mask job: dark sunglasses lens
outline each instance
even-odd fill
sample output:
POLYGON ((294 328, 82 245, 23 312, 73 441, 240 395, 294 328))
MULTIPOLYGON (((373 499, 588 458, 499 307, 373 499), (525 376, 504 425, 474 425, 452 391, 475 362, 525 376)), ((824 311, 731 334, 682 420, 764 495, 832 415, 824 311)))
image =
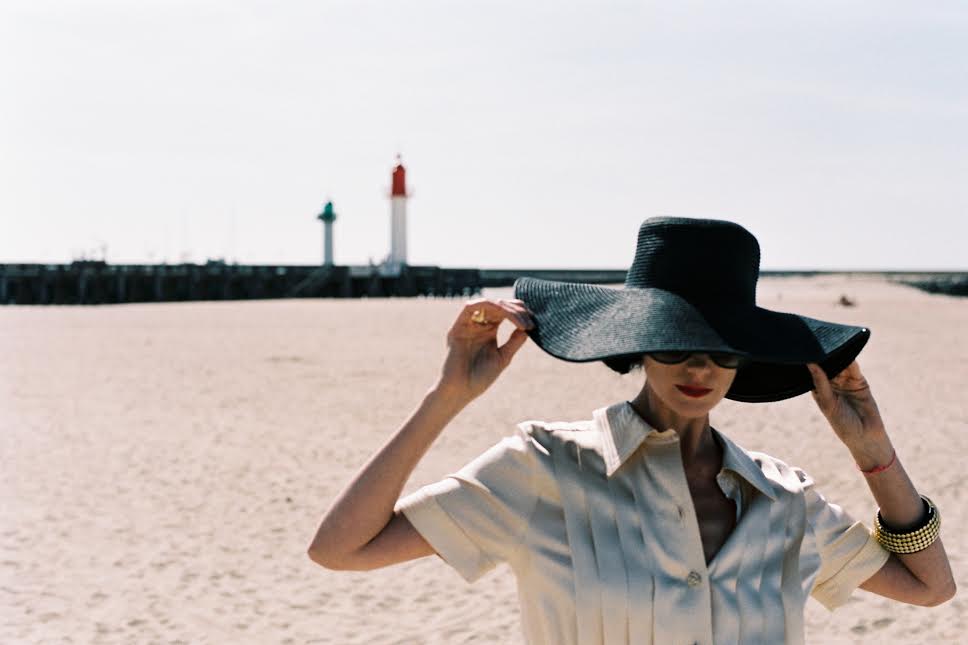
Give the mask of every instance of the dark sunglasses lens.
POLYGON ((651 354, 652 358, 660 363, 671 364, 676 364, 684 361, 688 358, 689 354, 688 352, 656 352, 651 354))
POLYGON ((741 356, 733 354, 723 353, 713 353, 709 355, 714 362, 721 367, 732 369, 737 368, 742 364, 743 360, 741 356))
MULTIPOLYGON (((723 368, 734 369, 741 367, 745 362, 743 356, 727 353, 716 352, 708 354, 713 362, 723 368)), ((650 354, 653 359, 661 363, 668 364, 678 364, 684 362, 690 357, 692 353, 683 351, 679 352, 667 351, 669 352, 655 352, 650 354)))

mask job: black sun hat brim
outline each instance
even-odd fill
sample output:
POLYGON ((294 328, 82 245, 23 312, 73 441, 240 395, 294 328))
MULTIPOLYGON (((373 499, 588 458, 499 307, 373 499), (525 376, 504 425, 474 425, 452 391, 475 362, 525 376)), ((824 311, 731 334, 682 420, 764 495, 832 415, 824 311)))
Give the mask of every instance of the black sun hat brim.
POLYGON ((814 384, 805 363, 817 362, 831 378, 853 361, 870 338, 868 328, 830 322, 754 306, 735 306, 727 304, 708 306, 702 311, 677 294, 658 288, 612 288, 581 283, 571 283, 520 277, 514 284, 515 297, 524 301, 536 323, 528 335, 543 350, 554 357, 571 362, 591 362, 616 357, 641 355, 649 352, 683 350, 703 352, 728 352, 742 355, 750 361, 739 370, 725 398, 746 402, 764 402, 784 400, 810 391, 814 384))

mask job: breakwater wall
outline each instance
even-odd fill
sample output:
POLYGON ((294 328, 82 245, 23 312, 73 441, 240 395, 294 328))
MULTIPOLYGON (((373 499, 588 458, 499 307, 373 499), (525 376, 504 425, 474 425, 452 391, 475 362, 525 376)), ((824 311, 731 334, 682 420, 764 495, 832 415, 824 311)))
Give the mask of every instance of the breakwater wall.
MULTIPOLYGON (((517 277, 528 276, 544 279, 602 284, 619 284, 625 280, 625 271, 613 270, 443 268, 434 266, 404 266, 393 273, 380 266, 240 265, 211 262, 205 264, 115 265, 97 261, 80 261, 69 264, 0 264, 0 304, 117 304, 121 303, 321 297, 342 298, 379 297, 466 297, 478 294, 485 287, 511 286, 517 277)), ((802 276, 841 275, 881 277, 930 292, 968 296, 968 272, 765 271, 761 276, 802 276)))
POLYGON ((66 265, 22 264, 0 265, 0 304, 115 304, 120 303, 320 297, 348 298, 427 295, 432 296, 452 296, 469 295, 479 289, 480 278, 475 270, 428 267, 405 267, 392 275, 374 266, 233 265, 220 263, 163 265, 112 265, 102 262, 83 261, 66 265))
MULTIPOLYGON (((78 261, 70 264, 0 264, 0 304, 118 304, 122 303, 320 297, 343 298, 378 297, 467 297, 477 294, 485 287, 512 285, 515 278, 526 273, 465 268, 444 268, 433 266, 404 266, 393 272, 379 266, 240 265, 211 262, 204 264, 114 265, 98 261, 78 261)), ((553 271, 533 271, 528 274, 549 279, 570 279, 599 283, 622 282, 624 271, 553 271)))

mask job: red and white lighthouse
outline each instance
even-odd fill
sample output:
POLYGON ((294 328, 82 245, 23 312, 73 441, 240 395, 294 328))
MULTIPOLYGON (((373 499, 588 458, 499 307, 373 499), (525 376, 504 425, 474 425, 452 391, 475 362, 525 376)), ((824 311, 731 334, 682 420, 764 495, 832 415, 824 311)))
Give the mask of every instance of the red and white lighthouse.
POLYGON ((387 264, 391 270, 396 271, 403 265, 407 264, 407 237, 406 208, 408 196, 405 177, 405 169, 401 161, 400 155, 397 155, 397 164, 392 172, 391 205, 391 246, 387 264))

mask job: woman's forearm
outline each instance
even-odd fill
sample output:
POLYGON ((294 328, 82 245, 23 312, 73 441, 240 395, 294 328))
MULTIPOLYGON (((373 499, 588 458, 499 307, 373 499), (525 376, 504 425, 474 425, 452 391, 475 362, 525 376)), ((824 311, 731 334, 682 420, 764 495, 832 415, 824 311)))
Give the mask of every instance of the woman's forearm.
POLYGON ((880 472, 865 475, 865 479, 880 509, 881 515, 886 523, 897 530, 903 531, 915 525, 922 519, 924 507, 917 490, 904 469, 899 456, 896 455, 892 444, 886 432, 879 432, 875 437, 866 437, 862 444, 848 447, 858 466, 863 472, 891 463, 890 467, 880 472))
POLYGON ((528 338, 526 331, 535 325, 521 301, 478 298, 465 303, 447 335, 448 352, 438 380, 404 424, 362 468, 336 499, 324 516, 309 549, 310 558, 324 566, 339 566, 378 536, 393 519, 393 509, 406 482, 417 464, 443 429, 467 404, 486 390, 509 364, 515 354, 528 338), (516 328, 502 346, 497 343, 497 330, 504 320, 510 320, 516 328))
MULTIPOLYGON (((877 504, 884 523, 893 530, 904 532, 916 526, 924 519, 924 505, 916 488, 906 472, 887 435, 885 431, 867 439, 860 445, 850 447, 851 452, 862 471, 890 463, 889 467, 879 472, 864 475, 877 504)), ((906 568, 932 593, 943 596, 955 585, 945 549, 939 539, 927 548, 917 553, 897 555, 906 568)))
POLYGON ((336 561, 364 546, 384 528, 393 515, 393 508, 407 480, 421 458, 446 426, 469 402, 470 398, 434 388, 429 390, 416 409, 401 427, 376 454, 372 456, 335 500, 323 517, 308 552, 322 560, 336 561))

